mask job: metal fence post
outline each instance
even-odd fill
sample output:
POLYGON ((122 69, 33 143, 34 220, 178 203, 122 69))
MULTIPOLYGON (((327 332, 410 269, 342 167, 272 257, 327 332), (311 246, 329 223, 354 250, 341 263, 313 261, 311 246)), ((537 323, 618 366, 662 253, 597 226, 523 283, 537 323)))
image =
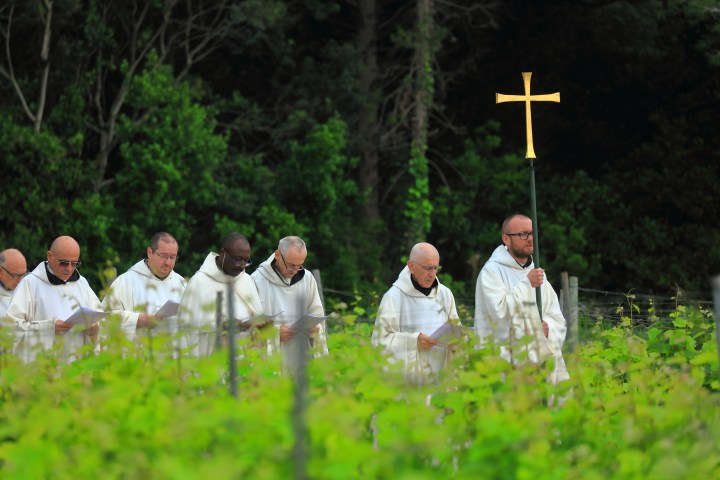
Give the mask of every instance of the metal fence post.
MULTIPOLYGON (((235 319, 234 306, 233 284, 231 281, 228 285, 228 338, 229 366, 230 384, 230 392, 233 397, 237 398, 238 394, 237 364, 236 345, 235 336, 237 319, 235 319)), ((222 336, 222 330, 218 330, 216 333, 216 338, 222 336)))
POLYGON ((215 348, 216 350, 220 350, 222 347, 221 336, 220 334, 222 330, 222 304, 223 292, 219 291, 221 292, 217 292, 216 303, 216 325, 215 348))

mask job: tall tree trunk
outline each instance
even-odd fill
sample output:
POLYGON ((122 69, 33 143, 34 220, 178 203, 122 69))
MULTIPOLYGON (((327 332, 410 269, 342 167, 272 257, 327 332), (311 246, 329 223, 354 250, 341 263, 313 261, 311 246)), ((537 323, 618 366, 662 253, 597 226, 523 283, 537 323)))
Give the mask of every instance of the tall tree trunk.
POLYGON ((16 78, 10 48, 13 24, 14 6, 9 7, 6 25, 0 26, 0 32, 5 41, 5 51, 7 67, 0 62, 0 76, 4 77, 10 81, 21 103, 23 110, 33 124, 33 128, 38 133, 41 129, 46 105, 49 75, 50 71, 50 49, 52 30, 53 0, 43 0, 39 3, 44 7, 39 9, 43 26, 42 44, 40 54, 42 69, 36 111, 32 111, 21 86, 21 82, 16 78))
POLYGON ((432 211, 429 195, 428 161, 426 156, 428 132, 429 116, 434 91, 432 64, 433 5, 432 0, 417 0, 417 35, 412 67, 412 85, 413 107, 411 128, 412 132, 409 171, 413 181, 408 193, 407 207, 406 214, 410 222, 408 232, 408 243, 413 244, 424 240, 431 227, 430 215, 432 211))
POLYGON ((379 175, 379 162, 378 147, 379 139, 378 96, 376 92, 376 85, 379 75, 377 55, 377 0, 360 0, 359 5, 361 16, 361 23, 358 35, 358 42, 362 58, 362 64, 359 81, 361 98, 363 103, 358 126, 359 130, 361 157, 361 163, 359 171, 359 185, 362 191, 367 194, 367 199, 364 205, 364 217, 371 222, 380 219, 378 183, 379 175))

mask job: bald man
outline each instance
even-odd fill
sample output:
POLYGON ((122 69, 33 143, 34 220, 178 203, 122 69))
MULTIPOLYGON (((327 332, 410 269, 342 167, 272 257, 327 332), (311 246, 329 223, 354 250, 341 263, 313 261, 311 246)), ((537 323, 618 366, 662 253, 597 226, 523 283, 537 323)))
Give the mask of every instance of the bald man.
POLYGON ((100 301, 83 276, 81 276, 77 268, 80 264, 80 247, 76 240, 68 236, 61 236, 54 240, 47 254, 47 260, 41 263, 19 284, 14 293, 7 312, 8 317, 16 322, 17 327, 24 332, 24 338, 16 353, 26 362, 34 360, 39 349, 47 350, 52 348, 57 338, 61 338, 63 342, 64 361, 72 360, 77 350, 84 345, 92 342, 92 337, 97 334, 98 324, 94 322, 86 331, 80 326, 75 326, 64 321, 81 306, 97 310, 101 309, 100 301))
POLYGON ((7 328, 3 328, 0 343, 3 351, 12 351, 22 338, 23 332, 17 330, 16 322, 7 317, 7 311, 13 292, 19 283, 27 274, 27 264, 24 255, 17 249, 10 248, 0 252, 0 324, 7 328))
MULTIPOLYGON (((192 356, 201 357, 210 355, 214 349, 216 333, 216 305, 218 293, 222 293, 222 321, 228 321, 228 287, 231 287, 235 320, 242 320, 246 321, 252 317, 263 313, 262 304, 253 280, 244 270, 251 263, 251 249, 248 239, 240 233, 232 232, 225 237, 218 253, 210 252, 201 267, 190 279, 181 299, 178 314, 179 328, 186 331, 185 340, 192 356)), ((244 328, 247 329, 250 323, 246 323, 244 328)))
POLYGON ((437 274, 441 270, 439 253, 436 248, 428 243, 418 243, 412 248, 406 265, 393 285, 383 296, 377 315, 372 340, 373 345, 382 346, 392 359, 403 364, 405 378, 412 383, 426 384, 435 381, 438 374, 448 361, 450 353, 449 349, 431 336, 436 330, 448 322, 456 326, 460 324, 453 293, 438 281, 437 274))
MULTIPOLYGON (((0 318, 5 318, 12 294, 18 284, 28 273, 26 260, 23 254, 17 249, 11 248, 0 252, 0 318)), ((11 322, 11 326, 15 326, 15 322, 11 322)))

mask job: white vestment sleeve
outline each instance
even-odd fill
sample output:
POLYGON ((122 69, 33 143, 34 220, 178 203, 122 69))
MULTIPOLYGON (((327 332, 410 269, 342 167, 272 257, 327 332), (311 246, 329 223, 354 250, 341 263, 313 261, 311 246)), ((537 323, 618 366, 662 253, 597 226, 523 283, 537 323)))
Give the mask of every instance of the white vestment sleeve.
POLYGON ((20 282, 15 290, 7 312, 8 317, 15 322, 18 328, 25 331, 45 331, 54 333, 56 319, 35 319, 35 303, 29 286, 30 282, 20 282))
POLYGON ((111 285, 109 294, 104 297, 102 304, 103 310, 119 315, 121 320, 121 329, 131 338, 133 338, 137 325, 140 313, 134 311, 134 305, 128 303, 126 299, 132 299, 132 286, 130 281, 126 281, 126 277, 121 276, 111 285))
POLYGON ((375 327, 371 339, 373 345, 384 347, 384 351, 390 355, 391 359, 400 362, 404 365, 404 374, 406 378, 413 379, 422 378, 419 352, 417 342, 420 332, 401 332, 399 311, 391 294, 386 294, 382 300, 377 314, 375 327))
MULTIPOLYGON (((535 298, 535 291, 526 277, 516 283, 512 288, 508 288, 499 274, 490 268, 483 268, 480 275, 476 292, 476 303, 475 326, 476 332, 481 339, 486 340, 491 336, 496 343, 521 347, 517 351, 527 351, 529 359, 532 363, 539 363, 553 354, 555 348, 544 335, 535 298), (531 336, 534 340, 523 349, 521 341, 531 336)), ((509 357, 506 350, 505 357, 509 357)))

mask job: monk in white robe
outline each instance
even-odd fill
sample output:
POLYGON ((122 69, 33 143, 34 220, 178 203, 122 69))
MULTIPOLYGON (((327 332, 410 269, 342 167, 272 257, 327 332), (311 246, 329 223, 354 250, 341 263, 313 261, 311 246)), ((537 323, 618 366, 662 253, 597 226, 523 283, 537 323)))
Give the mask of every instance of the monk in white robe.
POLYGON ((75 325, 64 321, 80 307, 86 307, 96 311, 101 309, 100 301, 84 277, 80 275, 77 268, 80 264, 80 246, 71 236, 61 236, 56 239, 47 253, 47 261, 41 263, 17 285, 8 309, 7 314, 25 334, 22 342, 17 348, 18 354, 24 362, 33 361, 36 357, 38 349, 51 349, 57 337, 63 339, 63 357, 66 362, 74 359, 77 350, 87 344, 93 344, 98 332, 99 325, 96 321, 85 329, 80 325, 75 325))
POLYGON ((147 333, 151 328, 154 334, 163 334, 176 335, 178 332, 177 315, 163 317, 155 314, 170 300, 179 303, 186 286, 186 280, 173 270, 178 257, 178 244, 174 237, 164 231, 153 235, 147 248, 147 258, 138 262, 113 282, 108 293, 102 302, 104 309, 120 315, 122 330, 130 341, 134 340, 137 332, 147 333))
POLYGON ((547 379, 552 385, 569 378, 562 352, 566 331, 566 322, 561 311, 557 295, 550 283, 545 280, 544 270, 534 267, 532 256, 534 250, 531 219, 526 216, 517 214, 507 218, 503 224, 502 245, 498 246, 479 274, 476 287, 475 308, 475 330, 482 343, 493 342, 500 347, 499 353, 502 358, 515 364, 526 362, 541 364, 553 356, 556 367, 547 379), (536 289, 541 285, 543 314, 541 320, 536 299, 536 289))
POLYGON ((268 353, 282 349, 295 339, 299 333, 304 334, 309 333, 309 346, 317 356, 328 354, 326 331, 326 324, 324 320, 309 332, 298 332, 291 328, 292 324, 306 315, 324 317, 324 310, 316 281, 313 275, 302 267, 308 254, 305 242, 298 236, 289 236, 280 240, 277 250, 253 272, 251 276, 257 287, 262 303, 264 312, 269 315, 280 314, 273 317, 274 335, 268 340, 268 353))
POLYGON ((13 292, 19 283, 28 273, 26 260, 23 254, 17 249, 10 248, 0 252, 0 323, 2 330, 2 345, 6 351, 13 351, 13 345, 17 346, 17 344, 21 341, 24 331, 18 329, 15 321, 7 317, 7 312, 13 292))
POLYGON ((13 291, 7 288, 3 282, 0 286, 0 317, 3 327, 12 327, 14 330, 15 322, 7 319, 7 308, 9 307, 10 301, 12 297, 13 291))
POLYGON ((410 382, 421 384, 431 383, 437 380, 437 375, 449 361, 451 352, 447 345, 430 336, 447 321, 459 327, 460 324, 453 293, 435 277, 440 269, 438 251, 430 243, 419 243, 412 248, 407 264, 397 279, 381 300, 372 337, 372 345, 383 346, 392 359, 403 364, 405 378, 410 382))
POLYGON ((189 281, 180 302, 178 317, 180 327, 185 333, 185 343, 192 356, 200 357, 210 355, 214 349, 217 331, 216 326, 217 295, 222 292, 221 321, 224 325, 230 320, 228 316, 228 290, 230 285, 233 302, 233 320, 238 323, 238 334, 241 339, 249 336, 250 321, 252 317, 263 313, 262 304, 253 280, 245 271, 245 267, 252 263, 250 256, 251 251, 249 241, 240 233, 232 233, 226 236, 219 253, 209 253, 200 269, 195 273, 189 281))

